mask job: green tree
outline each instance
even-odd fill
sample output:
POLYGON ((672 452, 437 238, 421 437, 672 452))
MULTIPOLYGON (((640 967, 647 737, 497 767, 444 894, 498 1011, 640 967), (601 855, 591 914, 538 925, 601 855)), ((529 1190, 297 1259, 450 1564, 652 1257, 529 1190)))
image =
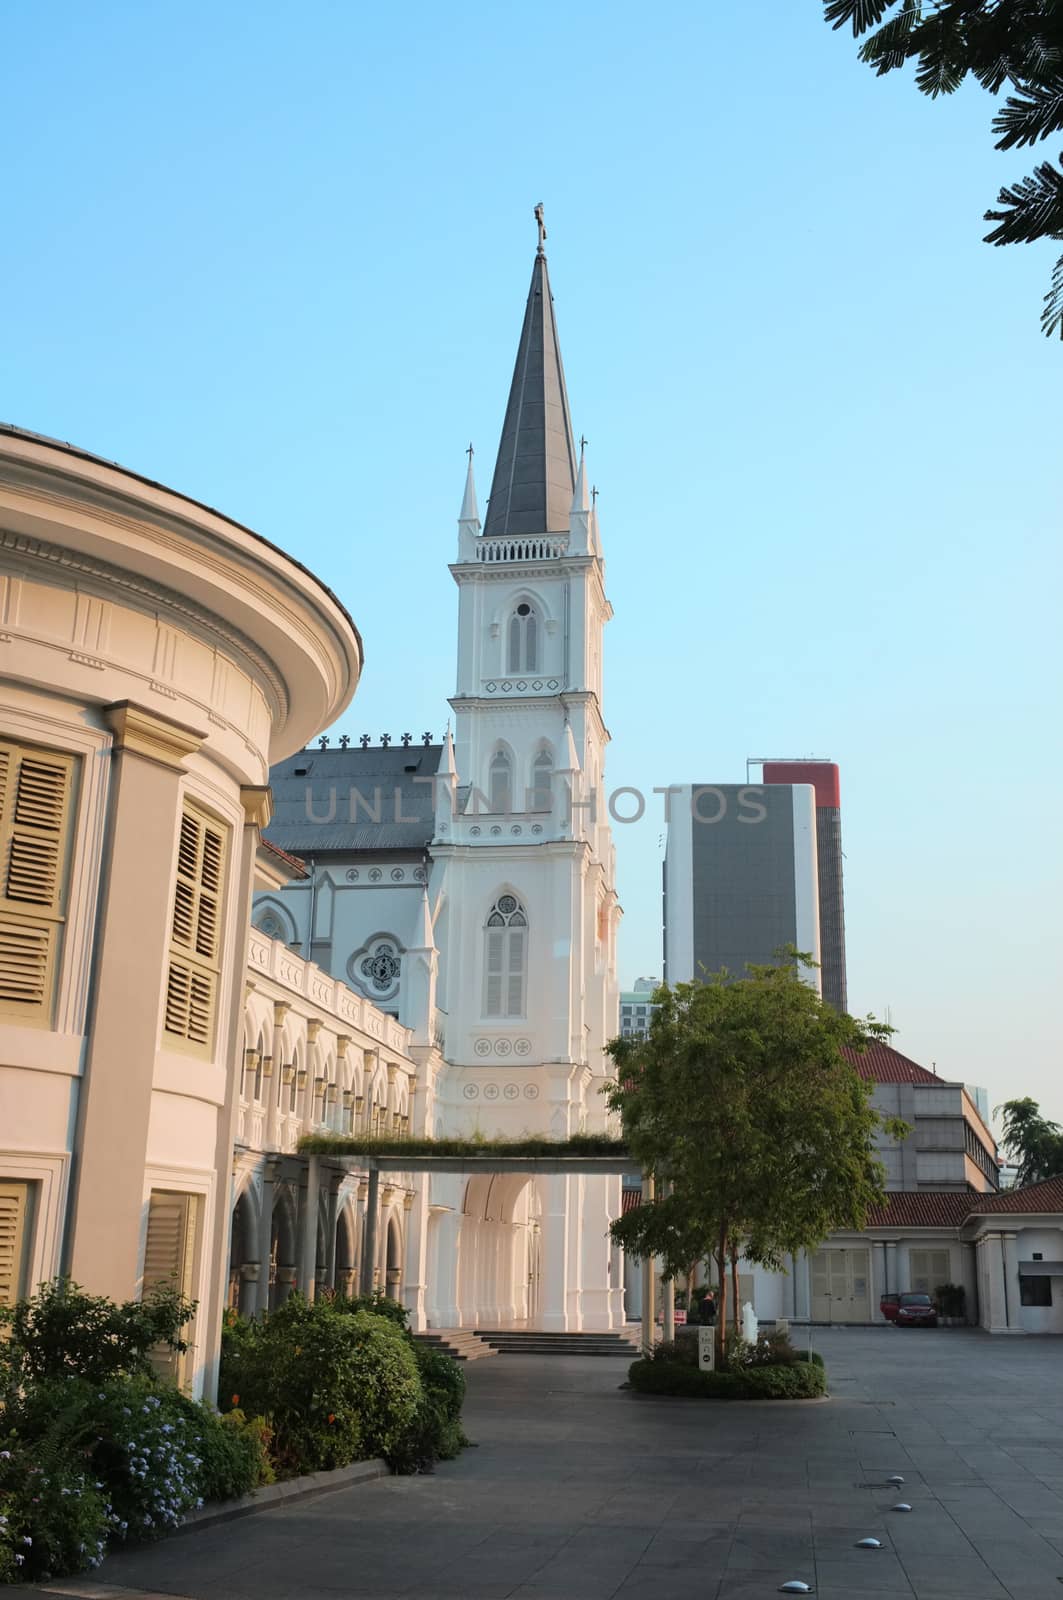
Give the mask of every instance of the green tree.
MULTIPOLYGON (((931 97, 954 92, 969 75, 993 96, 1009 91, 992 124, 997 149, 1008 150, 1034 144, 1063 129, 1063 0, 825 0, 825 17, 836 29, 850 23, 855 37, 869 34, 859 54, 880 76, 916 61, 916 87, 931 97)), ((995 226, 984 238, 995 246, 1044 239, 1063 240, 1063 170, 1047 160, 1037 165, 1030 175, 1000 191, 997 208, 984 213, 995 226)), ((1056 262, 1041 319, 1045 335, 1063 334, 1063 256, 1056 262)))
POLYGON ((720 1289, 717 1338, 722 1354, 727 1316, 728 1270, 732 1246, 739 1246, 747 1258, 778 1270, 787 1254, 815 1248, 833 1229, 863 1227, 868 1209, 883 1199, 883 1170, 874 1150, 877 1133, 903 1138, 907 1125, 881 1118, 870 1102, 871 1088, 842 1055, 843 1045, 861 1050, 890 1031, 885 1025, 836 1013, 799 974, 811 959, 793 950, 773 966, 751 966, 742 980, 723 972, 658 992, 648 1035, 615 1039, 607 1047, 618 1071, 606 1091, 610 1107, 620 1114, 629 1151, 655 1179, 655 1199, 626 1213, 611 1225, 614 1239, 638 1258, 660 1256, 666 1279, 679 1275, 692 1259, 715 1258, 720 1289))
POLYGON ((1042 1116, 1039 1106, 1031 1097, 1007 1101, 996 1109, 995 1115, 1002 1117, 1003 1131, 1002 1145, 1018 1164, 1018 1184, 1029 1184, 1063 1174, 1063 1128, 1042 1116))

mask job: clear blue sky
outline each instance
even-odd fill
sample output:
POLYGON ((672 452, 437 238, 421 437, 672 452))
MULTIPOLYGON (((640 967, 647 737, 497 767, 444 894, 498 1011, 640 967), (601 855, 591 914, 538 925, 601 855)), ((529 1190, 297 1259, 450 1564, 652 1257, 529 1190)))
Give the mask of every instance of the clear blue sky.
MULTIPOLYGON (((981 212, 1035 158, 991 150, 991 102, 977 90, 934 105, 902 77, 876 81, 813 0, 677 4, 652 15, 643 4, 438 5, 57 3, 6 7, 0 65, 5 304, 0 416, 92 449, 219 507, 296 553, 345 598, 366 637, 367 670, 344 727, 353 734, 443 729, 454 672, 456 593, 450 578, 467 440, 475 439, 486 495, 534 248, 533 203, 546 202, 551 270, 575 424, 589 438, 616 616, 609 629, 606 688, 613 786, 742 779, 747 755, 825 754, 841 765, 851 1007, 892 1013, 900 1049, 1002 1097, 1028 1092, 1063 1118, 1059 1044, 1059 398, 1063 353, 1036 326, 1053 250, 983 246, 981 212)), ((621 979, 660 971, 659 813, 617 832, 623 930, 621 979)))

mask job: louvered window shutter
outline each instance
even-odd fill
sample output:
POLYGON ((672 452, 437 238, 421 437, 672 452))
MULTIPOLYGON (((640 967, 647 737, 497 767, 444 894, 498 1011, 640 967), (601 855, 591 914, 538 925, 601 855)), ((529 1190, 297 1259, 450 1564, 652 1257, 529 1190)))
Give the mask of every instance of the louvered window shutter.
MULTIPOLYGON (((148 1296, 153 1288, 161 1284, 178 1289, 182 1294, 192 1295, 195 1240, 196 1196, 177 1192, 153 1190, 150 1195, 143 1270, 143 1295, 148 1296)), ((167 1346, 158 1346, 151 1354, 152 1363, 159 1375, 171 1381, 180 1381, 182 1374, 182 1357, 167 1346)))
POLYGON ((28 1237, 27 1219, 28 1215, 29 1187, 26 1183, 0 1182, 0 1306, 13 1306, 23 1292, 24 1258, 28 1237))
POLYGON ((10 1019, 45 1020, 50 1016, 65 903, 65 867, 71 811, 73 758, 61 754, 0 743, 0 1012, 10 1019))
POLYGON ((505 931, 501 928, 490 928, 487 934, 486 979, 485 1014, 490 1017, 498 1017, 502 1015, 503 974, 505 931))
POLYGON ((182 815, 179 837, 164 1025, 167 1033, 205 1051, 212 1045, 220 950, 220 938, 225 856, 225 836, 218 824, 190 807, 182 815))
POLYGON ((523 929, 511 927, 508 931, 508 959, 506 1009, 506 1015, 510 1017, 518 1017, 523 1015, 524 1005, 524 979, 525 933, 523 929))

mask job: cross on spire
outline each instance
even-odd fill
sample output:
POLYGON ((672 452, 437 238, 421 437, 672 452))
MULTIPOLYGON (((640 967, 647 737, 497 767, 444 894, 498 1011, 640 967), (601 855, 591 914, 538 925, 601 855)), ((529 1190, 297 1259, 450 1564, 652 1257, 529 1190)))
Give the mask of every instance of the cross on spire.
POLYGON ((544 220, 544 210, 543 203, 539 202, 534 209, 534 213, 538 229, 538 254, 542 255, 544 252, 544 245, 547 235, 544 220))

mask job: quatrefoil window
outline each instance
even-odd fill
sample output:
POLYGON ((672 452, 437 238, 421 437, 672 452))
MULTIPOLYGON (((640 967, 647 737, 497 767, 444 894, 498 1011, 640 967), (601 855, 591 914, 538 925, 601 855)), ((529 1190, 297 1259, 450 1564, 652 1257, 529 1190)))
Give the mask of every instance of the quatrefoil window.
POLYGON ((393 948, 387 945, 381 945, 375 953, 363 959, 360 965, 361 973, 369 979, 374 988, 384 992, 391 987, 400 970, 400 962, 393 948))
POLYGON ((401 952, 395 941, 390 936, 381 936, 354 954, 348 963, 348 974, 358 988, 375 1001, 390 999, 398 989, 401 972, 401 952))

